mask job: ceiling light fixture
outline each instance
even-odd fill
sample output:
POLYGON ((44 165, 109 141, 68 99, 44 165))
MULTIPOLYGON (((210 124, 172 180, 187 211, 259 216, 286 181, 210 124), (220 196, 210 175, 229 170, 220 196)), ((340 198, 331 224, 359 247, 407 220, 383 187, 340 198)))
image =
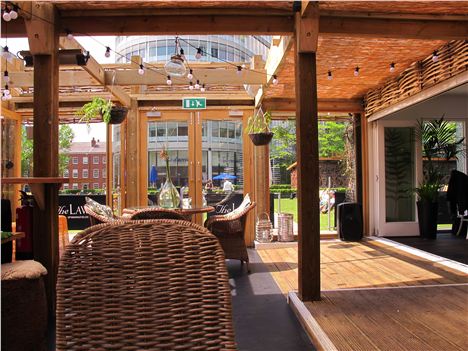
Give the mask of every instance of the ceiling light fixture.
POLYGON ((195 56, 195 57, 197 60, 201 59, 202 55, 202 51, 201 48, 197 48, 197 52, 195 56))
POLYGON ((197 80, 195 85, 195 89, 198 89, 196 90, 200 89, 200 84, 199 80, 197 80))
POLYGON ((168 74, 167 78, 167 82, 166 80, 167 85, 172 85, 172 81, 170 76, 168 74))
POLYGON ((438 51, 434 51, 432 57, 432 61, 434 62, 438 62, 439 58, 438 53, 438 51))
POLYGON ((333 79, 332 72, 330 71, 328 71, 327 78, 328 80, 332 80, 333 79))
POLYGON ((395 70, 395 63, 392 62, 390 65, 389 71, 391 72, 389 73, 393 73, 395 70))
POLYGON ((186 67, 184 62, 183 51, 184 50, 180 49, 178 37, 176 37, 175 44, 175 53, 171 58, 165 65, 164 68, 167 74, 171 76, 180 77, 184 76, 186 73, 186 67))
POLYGON ((138 72, 139 75, 143 75, 145 72, 145 70, 143 64, 141 64, 139 65, 140 69, 139 67, 138 72))
POLYGON ((354 76, 357 77, 359 76, 359 69, 361 69, 357 66, 354 70, 354 76))
POLYGON ((192 81, 190 81, 189 86, 189 90, 193 90, 194 88, 192 81))
POLYGON ((272 81, 274 85, 277 85, 279 81, 278 80, 277 76, 275 75, 273 75, 273 81, 272 81))
POLYGON ((105 57, 109 58, 111 54, 111 50, 110 47, 106 46, 106 48, 105 57))

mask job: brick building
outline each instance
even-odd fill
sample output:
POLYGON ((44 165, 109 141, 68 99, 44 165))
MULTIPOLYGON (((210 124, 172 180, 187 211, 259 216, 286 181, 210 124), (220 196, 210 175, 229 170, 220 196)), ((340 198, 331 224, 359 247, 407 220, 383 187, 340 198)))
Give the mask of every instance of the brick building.
POLYGON ((106 189, 106 142, 97 141, 93 138, 90 142, 72 142, 69 153, 69 164, 68 169, 65 170, 63 176, 71 179, 71 182, 63 185, 63 189, 77 189, 81 190, 96 189, 106 189))

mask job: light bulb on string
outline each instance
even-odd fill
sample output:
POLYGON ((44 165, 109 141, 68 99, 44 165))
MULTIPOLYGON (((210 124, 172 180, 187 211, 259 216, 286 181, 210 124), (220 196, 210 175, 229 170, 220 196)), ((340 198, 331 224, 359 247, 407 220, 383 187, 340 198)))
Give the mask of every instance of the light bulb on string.
POLYGON ((4 71, 3 79, 5 83, 8 83, 10 79, 9 78, 9 74, 7 70, 4 71))
POLYGON ((2 50, 1 56, 5 59, 11 63, 14 57, 14 56, 9 50, 8 46, 4 46, 6 47, 3 47, 3 52, 2 50))
POLYGON ((190 68, 189 73, 187 76, 187 79, 191 80, 192 78, 193 80, 193 70, 191 69, 190 68))
POLYGON ((12 10, 11 10, 9 14, 10 14, 10 18, 13 20, 17 19, 18 17, 18 9, 19 9, 17 5, 14 5, 12 10))
POLYGON ((74 36, 72 32, 70 30, 66 30, 67 35, 67 39, 72 40, 73 40, 74 36))
POLYGON ((200 85, 199 80, 197 80, 195 85, 194 88, 198 90, 199 88, 200 90, 200 85))
POLYGON ((333 79, 332 72, 330 71, 328 71, 327 78, 328 80, 332 80, 333 79))
POLYGON ((438 53, 438 51, 434 51, 432 57, 432 61, 434 62, 438 62, 439 58, 438 53))
POLYGON ((184 50, 182 49, 180 49, 180 55, 183 60, 186 60, 186 58, 184 54, 184 50))
POLYGON ((11 16, 9 12, 8 13, 6 7, 5 10, 2 16, 3 20, 7 22, 9 22, 11 20, 11 16))
POLYGON ((393 73, 395 70, 395 63, 392 62, 390 65, 389 71, 391 72, 389 73, 393 73))
POLYGON ((357 66, 354 70, 354 76, 357 77, 359 76, 359 67, 357 66))
POLYGON ((139 65, 140 69, 139 67, 138 72, 139 75, 143 75, 145 72, 143 64, 141 64, 139 65))
POLYGON ((237 70, 236 74, 239 76, 243 75, 242 74, 242 67, 241 66, 237 66, 237 70))
POLYGON ((172 85, 172 81, 170 75, 167 76, 167 82, 166 80, 167 85, 172 85))
POLYGON ((106 46, 105 57, 109 58, 111 55, 111 51, 110 47, 106 46))
POLYGON ((278 80, 277 76, 275 75, 273 75, 273 80, 272 81, 274 85, 277 85, 279 81, 278 80))
POLYGON ((205 84, 202 84, 201 88, 200 89, 201 92, 205 92, 206 88, 205 90, 205 84))
POLYGON ((193 90, 194 88, 192 81, 190 81, 189 86, 189 90, 193 90))
POLYGON ((3 92, 5 95, 10 95, 10 92, 8 84, 6 84, 4 89, 3 92))
POLYGON ((202 51, 201 48, 197 48, 197 52, 195 56, 195 57, 197 60, 201 59, 202 55, 202 51))

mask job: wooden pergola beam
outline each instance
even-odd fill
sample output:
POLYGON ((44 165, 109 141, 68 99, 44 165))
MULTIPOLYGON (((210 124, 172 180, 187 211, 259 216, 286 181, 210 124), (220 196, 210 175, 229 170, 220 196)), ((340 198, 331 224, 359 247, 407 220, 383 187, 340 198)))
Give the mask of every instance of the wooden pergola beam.
MULTIPOLYGON (((245 68, 241 76, 237 75, 237 71, 231 67, 226 69, 217 69, 205 68, 193 69, 196 73, 195 82, 198 78, 202 84, 231 85, 241 86, 245 84, 266 84, 266 70, 262 69, 257 69, 253 72, 245 68)), ((144 75, 139 75, 137 69, 130 69, 126 70, 115 70, 115 77, 114 86, 149 85, 166 85, 167 75, 162 71, 159 73, 152 70, 147 70, 144 75)), ((59 83, 61 87, 76 86, 101 86, 112 87, 112 82, 114 71, 104 71, 104 76, 98 76, 103 80, 104 84, 98 80, 94 75, 84 71, 72 70, 61 70, 59 74, 59 83)), ((33 71, 25 72, 10 72, 10 79, 11 84, 18 87, 31 87, 33 84, 33 71)), ((173 86, 187 86, 187 79, 184 77, 178 79, 172 78, 173 86)), ((91 63, 89 70, 93 70, 97 67, 91 63)))
MULTIPOLYGON (((90 74, 94 79, 104 86, 125 106, 129 106, 131 101, 129 96, 121 87, 110 84, 106 80, 105 72, 102 66, 91 56, 85 66, 82 66, 84 70, 90 74)), ((59 44, 61 48, 68 49, 79 49, 85 52, 85 49, 74 39, 69 39, 65 37, 61 37, 59 44)))
MULTIPOLYGON (((170 35, 177 33, 182 35, 189 34, 239 34, 290 35, 294 32, 292 16, 248 15, 198 15, 195 22, 193 15, 184 15, 178 16, 176 21, 172 15, 148 15, 128 16, 124 17, 116 15, 107 16, 102 14, 97 22, 96 16, 85 15, 79 17, 71 16, 67 17, 67 12, 64 12, 61 21, 62 36, 66 34, 64 29, 69 29, 75 32, 93 35, 170 35)), ((466 39, 468 36, 467 21, 460 16, 448 19, 432 16, 384 14, 373 17, 363 13, 361 17, 350 16, 346 13, 337 12, 333 15, 321 15, 319 23, 319 31, 321 35, 361 36, 365 37, 386 38, 449 40, 466 39)), ((23 17, 16 20, 8 22, 8 37, 25 37, 26 33, 23 17)), ((5 22, 2 20, 2 32, 5 32, 5 22)))
MULTIPOLYGON (((346 99, 318 99, 318 112, 346 113, 359 113, 363 112, 363 101, 359 99, 354 99, 350 100, 346 99)), ((264 108, 273 112, 276 111, 289 111, 294 112, 296 109, 296 103, 295 99, 270 98, 263 100, 262 105, 264 108)))
POLYGON ((463 40, 468 38, 468 20, 426 20, 414 19, 376 18, 369 18, 321 16, 319 24, 319 31, 321 35, 338 35, 347 37, 351 37, 355 36, 360 37, 385 38, 414 39, 443 40, 463 40))
POLYGON ((95 17, 86 16, 78 17, 67 17, 66 12, 62 15, 61 21, 64 35, 66 28, 74 32, 93 35, 172 35, 176 33, 180 35, 188 34, 199 35, 213 34, 280 35, 291 33, 293 32, 293 22, 291 16, 271 16, 267 14, 259 14, 254 17, 250 15, 197 15, 199 16, 187 15, 174 16, 166 15, 142 15, 122 17, 123 16, 101 16, 98 21, 95 17))

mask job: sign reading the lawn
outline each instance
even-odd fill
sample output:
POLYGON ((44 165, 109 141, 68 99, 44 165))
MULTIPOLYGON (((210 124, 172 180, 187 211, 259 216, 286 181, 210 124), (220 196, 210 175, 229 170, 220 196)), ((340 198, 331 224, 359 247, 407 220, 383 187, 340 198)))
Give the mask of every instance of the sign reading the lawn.
POLYGON ((183 109, 206 109, 206 98, 183 98, 182 105, 183 109))

